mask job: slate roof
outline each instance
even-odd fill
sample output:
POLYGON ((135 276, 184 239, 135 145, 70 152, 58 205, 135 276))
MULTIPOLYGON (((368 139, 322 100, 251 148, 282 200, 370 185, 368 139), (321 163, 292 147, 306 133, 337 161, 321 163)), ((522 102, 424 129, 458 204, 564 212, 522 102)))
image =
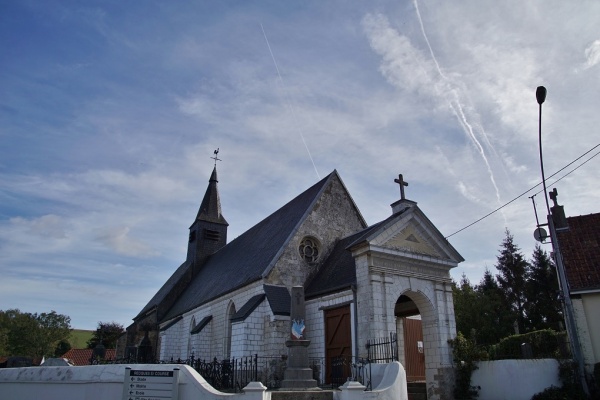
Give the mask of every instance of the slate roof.
POLYGON ((176 284, 186 272, 189 266, 188 262, 185 262, 178 267, 178 268, 158 291, 151 299, 134 319, 136 319, 143 316, 145 313, 158 306, 171 291, 176 284))
POLYGON ((189 285, 162 320, 163 322, 182 314, 207 302, 260 279, 267 273, 277 260, 296 229, 306 217, 324 189, 334 177, 339 177, 335 170, 326 177, 302 193, 272 214, 210 256, 189 285))
POLYGON ((208 186, 199 209, 196 220, 200 220, 224 224, 228 225, 222 213, 218 189, 217 188, 217 182, 218 184, 216 166, 215 166, 211 175, 208 186))
MULTIPOLYGON (((71 349, 60 357, 70 361, 73 365, 77 366, 81 366, 90 365, 90 360, 92 356, 93 349, 71 349)), ((115 360, 116 349, 106 349, 105 360, 115 360)))
POLYGON ((596 291, 600 290, 600 213, 567 218, 569 229, 565 231, 561 231, 557 232, 561 254, 562 252, 569 288, 571 293, 581 291, 596 291))
POLYGON ((356 272, 354 259, 349 248, 352 244, 359 242, 371 232, 379 227, 384 221, 381 222, 347 237, 339 240, 334 246, 327 258, 306 287, 305 292, 306 298, 314 297, 328 293, 330 293, 349 288, 356 283, 356 272))
POLYGON ((245 303, 240 309, 231 319, 232 322, 236 322, 245 320, 264 300, 267 296, 263 293, 264 294, 259 294, 254 296, 245 303))
POLYGON ((282 286, 267 285, 263 285, 264 290, 271 309, 274 315, 281 315, 288 316, 290 315, 291 301, 291 297, 289 292, 287 288, 282 286))

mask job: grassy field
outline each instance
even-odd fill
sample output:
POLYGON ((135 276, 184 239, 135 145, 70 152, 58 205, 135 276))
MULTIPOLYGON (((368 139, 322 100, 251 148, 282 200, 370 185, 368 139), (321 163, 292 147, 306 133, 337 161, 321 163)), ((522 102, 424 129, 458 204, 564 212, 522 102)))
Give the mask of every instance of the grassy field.
POLYGON ((75 349, 79 349, 86 348, 88 340, 91 339, 94 331, 90 330, 73 329, 71 332, 70 341, 71 346, 75 349))

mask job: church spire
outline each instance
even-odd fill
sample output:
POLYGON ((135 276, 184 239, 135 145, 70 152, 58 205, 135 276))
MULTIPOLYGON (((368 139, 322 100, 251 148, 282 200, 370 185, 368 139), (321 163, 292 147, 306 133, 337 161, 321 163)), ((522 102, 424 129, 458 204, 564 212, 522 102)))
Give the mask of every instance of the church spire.
POLYGON ((218 184, 216 165, 215 163, 209 182, 208 186, 201 204, 195 221, 203 221, 223 224, 227 224, 227 222, 223 216, 222 213, 217 183, 218 184))
POLYGON ((206 258, 220 249, 227 243, 227 230, 228 224, 222 214, 218 186, 216 162, 220 161, 217 157, 219 151, 217 148, 214 153, 215 164, 207 188, 196 217, 194 221, 190 227, 188 247, 187 261, 193 264, 193 273, 195 274, 201 267, 206 258))

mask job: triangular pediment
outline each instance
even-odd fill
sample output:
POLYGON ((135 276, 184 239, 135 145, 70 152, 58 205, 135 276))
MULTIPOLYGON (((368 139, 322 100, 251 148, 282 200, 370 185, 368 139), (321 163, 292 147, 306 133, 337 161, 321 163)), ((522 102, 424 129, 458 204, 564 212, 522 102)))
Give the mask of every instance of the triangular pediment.
POLYGON ((433 224, 418 207, 414 205, 396 214, 376 225, 361 241, 365 245, 372 250, 388 251, 412 258, 420 258, 424 256, 432 261, 437 259, 444 263, 457 264, 465 259, 456 251, 433 224))
POLYGON ((443 256, 437 249, 428 242, 427 238, 423 234, 419 232, 414 224, 409 224, 392 236, 386 241, 380 244, 382 247, 409 252, 412 253, 423 254, 438 258, 443 256))

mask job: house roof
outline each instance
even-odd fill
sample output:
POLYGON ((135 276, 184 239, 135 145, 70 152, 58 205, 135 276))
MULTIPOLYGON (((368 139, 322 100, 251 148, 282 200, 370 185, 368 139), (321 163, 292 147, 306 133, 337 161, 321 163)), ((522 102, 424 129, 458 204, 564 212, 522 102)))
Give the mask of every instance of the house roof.
POLYGON ((334 171, 269 216, 210 256, 185 290, 160 322, 165 322, 207 302, 243 286, 261 279, 276 262, 283 248, 288 242, 297 228, 304 220, 325 188, 336 176, 339 180, 338 171, 334 171))
POLYGON ((595 291, 600 290, 600 213, 571 217, 567 218, 569 230, 558 231, 557 235, 563 257, 570 292, 586 291, 591 290, 595 291))
MULTIPOLYGON (((73 365, 78 366, 90 365, 90 359, 92 358, 93 350, 88 348, 86 349, 71 349, 64 354, 61 358, 69 360, 73 365)), ((115 360, 116 349, 106 349, 105 360, 115 360)))

